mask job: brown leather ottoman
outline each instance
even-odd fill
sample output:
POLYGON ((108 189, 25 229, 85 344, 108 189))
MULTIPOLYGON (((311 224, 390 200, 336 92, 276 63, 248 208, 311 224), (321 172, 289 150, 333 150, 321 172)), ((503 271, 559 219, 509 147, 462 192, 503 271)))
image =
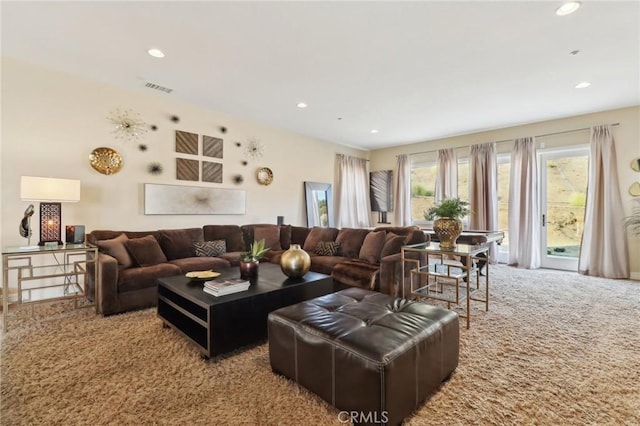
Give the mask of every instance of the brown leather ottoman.
POLYGON ((279 309, 269 314, 268 321, 269 353, 272 370, 294 380, 342 411, 339 420, 344 421, 348 419, 360 424, 398 424, 415 410, 457 367, 459 355, 459 333, 458 314, 438 307, 358 288, 352 288, 279 309))

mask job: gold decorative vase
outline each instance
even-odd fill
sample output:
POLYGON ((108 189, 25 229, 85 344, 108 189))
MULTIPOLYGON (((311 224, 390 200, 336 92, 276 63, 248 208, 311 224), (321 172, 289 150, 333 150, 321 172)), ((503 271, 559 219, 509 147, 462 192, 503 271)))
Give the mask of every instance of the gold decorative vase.
POLYGON ((288 277, 297 278, 304 276, 310 270, 311 260, 309 254, 301 248, 299 244, 291 244, 290 248, 281 255, 280 261, 281 269, 288 277))
POLYGON ((259 268, 259 261, 255 260, 256 261, 243 261, 241 260, 239 264, 240 278, 249 280, 253 278, 257 277, 259 268))
POLYGON ((435 220, 433 226, 434 232, 439 240, 440 249, 451 250, 456 249, 456 241, 462 232, 463 226, 461 220, 447 217, 442 217, 435 220))

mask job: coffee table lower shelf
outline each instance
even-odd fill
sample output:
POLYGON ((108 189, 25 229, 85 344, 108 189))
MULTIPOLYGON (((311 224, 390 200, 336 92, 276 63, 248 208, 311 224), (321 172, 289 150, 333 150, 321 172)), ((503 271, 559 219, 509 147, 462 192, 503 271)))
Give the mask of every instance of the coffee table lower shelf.
MULTIPOLYGON (((183 276, 158 279, 158 293, 157 314, 164 324, 178 331, 189 340, 194 343, 206 358, 214 357, 234 350, 244 346, 265 341, 267 337, 267 318, 269 313, 277 309, 337 291, 346 287, 334 283, 330 276, 309 271, 303 278, 290 279, 285 276, 277 265, 264 264, 260 266, 260 273, 257 279, 253 280, 249 290, 218 297, 206 293, 202 290, 203 282, 194 282, 183 276)), ((234 278, 234 269, 222 274, 224 278, 234 278)))

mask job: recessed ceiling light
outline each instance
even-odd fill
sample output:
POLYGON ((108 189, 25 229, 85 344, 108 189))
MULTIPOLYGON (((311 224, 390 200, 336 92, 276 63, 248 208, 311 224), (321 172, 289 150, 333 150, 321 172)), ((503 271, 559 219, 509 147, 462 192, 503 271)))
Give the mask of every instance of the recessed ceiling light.
POLYGON ((165 55, 160 49, 152 48, 148 50, 148 54, 156 58, 164 58, 165 56, 165 55))
POLYGON ((375 134, 379 132, 380 131, 376 129, 372 129, 371 132, 373 134, 375 134))
POLYGON ((556 15, 561 16, 565 16, 570 14, 576 11, 581 6, 581 2, 577 1, 568 1, 570 2, 566 2, 559 7, 556 11, 556 15))
POLYGON ((308 105, 307 104, 303 102, 299 102, 297 105, 298 108, 307 108, 308 105))
POLYGON ((591 83, 586 81, 585 81, 578 83, 575 87, 575 88, 580 89, 588 87, 592 84, 591 83))

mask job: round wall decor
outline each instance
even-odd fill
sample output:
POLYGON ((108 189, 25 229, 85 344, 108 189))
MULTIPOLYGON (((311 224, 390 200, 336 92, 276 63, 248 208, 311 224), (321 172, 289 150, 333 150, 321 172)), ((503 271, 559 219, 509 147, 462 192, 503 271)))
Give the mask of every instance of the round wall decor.
POLYGON ((273 173, 270 168, 264 167, 257 170, 257 179, 260 184, 264 185, 268 185, 272 183, 273 179, 273 173))
POLYGON ((106 147, 100 147, 93 150, 89 156, 91 167, 100 173, 107 175, 110 175, 118 172, 123 167, 123 160, 120 154, 114 149, 106 147))

